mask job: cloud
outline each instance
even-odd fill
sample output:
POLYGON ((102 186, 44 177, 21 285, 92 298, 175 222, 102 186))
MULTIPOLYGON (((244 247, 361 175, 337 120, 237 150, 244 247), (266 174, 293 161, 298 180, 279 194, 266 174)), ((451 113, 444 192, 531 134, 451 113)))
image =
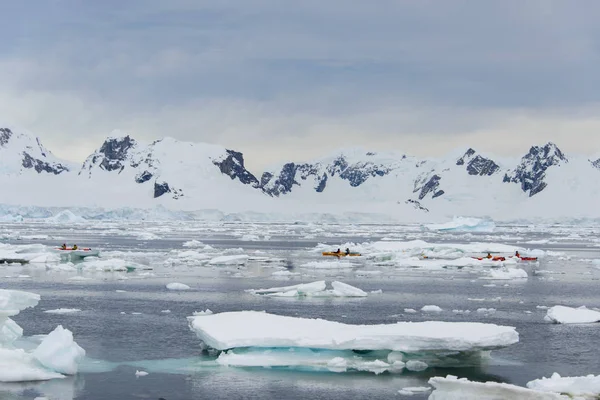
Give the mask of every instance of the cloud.
POLYGON ((597 77, 600 3, 590 1, 575 3, 560 1, 450 2, 381 0, 376 2, 350 4, 342 0, 289 2, 271 0, 177 1, 79 2, 60 0, 39 4, 35 10, 18 3, 3 5, 4 22, 0 61, 0 116, 35 132, 60 157, 82 160, 116 127, 146 141, 170 135, 178 139, 216 143, 243 151, 256 168, 285 160, 302 160, 323 156, 339 146, 363 146, 423 155, 440 155, 455 147, 471 146, 507 154, 521 153, 530 145, 552 140, 570 151, 590 152, 600 148, 596 135, 600 81, 597 77))

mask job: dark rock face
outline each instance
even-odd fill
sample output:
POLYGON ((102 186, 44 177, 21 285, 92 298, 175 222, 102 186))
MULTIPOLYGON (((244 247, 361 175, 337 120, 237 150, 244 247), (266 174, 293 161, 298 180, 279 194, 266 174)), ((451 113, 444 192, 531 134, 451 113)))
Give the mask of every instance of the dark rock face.
POLYGON ((593 167, 594 167, 598 169, 600 169, 600 159, 598 159, 594 161, 589 160, 593 167))
POLYGON ((170 193, 171 191, 170 187, 169 187, 168 183, 164 182, 160 183, 156 182, 154 184, 154 198, 158 198, 166 193, 170 193))
POLYGON ((325 189, 327 182, 328 176, 325 172, 322 177, 320 179, 316 188, 315 187, 316 192, 321 193, 325 189))
POLYGON ((95 164, 97 160, 101 157, 100 168, 109 171, 119 170, 120 173, 125 167, 127 154, 130 149, 135 146, 136 141, 128 136, 123 138, 113 139, 109 139, 105 141, 100 149, 98 154, 93 157, 92 163, 95 164))
POLYGON ((569 161, 554 143, 549 143, 542 147, 536 146, 531 147, 529 153, 523 157, 521 162, 517 168, 510 173, 504 175, 503 182, 519 183, 524 192, 529 192, 530 197, 542 191, 547 187, 547 183, 544 181, 546 170, 552 166, 560 166, 561 163, 569 161))
POLYGON ((36 159, 30 156, 27 152, 23 152, 22 167, 29 169, 33 168, 39 173, 44 172, 51 173, 57 175, 61 173, 69 170, 68 168, 59 163, 50 163, 36 159))
POLYGON ((153 174, 148 171, 143 171, 143 172, 139 174, 135 177, 135 181, 138 183, 144 183, 151 179, 153 176, 153 174))
POLYGON ((227 150, 228 157, 221 161, 213 161, 213 164, 219 167, 221 173, 229 176, 232 180, 238 178, 242 183, 251 185, 256 188, 260 186, 257 178, 245 168, 244 161, 242 153, 231 150, 227 150))
POLYGON ((465 164, 465 158, 469 159, 470 158, 475 154, 475 150, 471 148, 469 148, 463 157, 459 158, 456 163, 456 165, 460 166, 465 164))
POLYGON ((484 158, 478 155, 470 161, 467 165, 467 171, 469 175, 490 176, 497 172, 499 170, 499 166, 495 162, 490 159, 484 158))
POLYGON ((370 177, 383 176, 389 173, 390 169, 370 163, 358 163, 348 167, 340 174, 340 178, 348 180, 352 187, 358 187, 363 183, 370 177))
POLYGON ((277 196, 291 192, 293 184, 299 185, 295 178, 296 172, 298 168, 295 163, 291 162, 284 165, 279 175, 268 189, 265 184, 269 183, 274 176, 269 173, 264 173, 261 179, 261 186, 264 192, 272 196, 277 196), (265 185, 262 185, 263 181, 265 185))
POLYGON ((419 196, 419 200, 423 200, 427 195, 431 193, 433 198, 439 197, 445 193, 443 190, 438 190, 440 183, 441 178, 439 175, 435 174, 428 179, 426 178, 423 180, 415 182, 415 187, 412 193, 420 192, 419 196))
POLYGON ((13 134, 13 132, 8 128, 0 128, 0 146, 2 146, 6 145, 13 134))

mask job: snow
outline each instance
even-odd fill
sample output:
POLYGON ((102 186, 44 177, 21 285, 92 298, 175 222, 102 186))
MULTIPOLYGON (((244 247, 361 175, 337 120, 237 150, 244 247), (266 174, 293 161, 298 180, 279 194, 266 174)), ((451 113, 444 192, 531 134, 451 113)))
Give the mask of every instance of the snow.
POLYGON ((55 314, 69 314, 79 312, 82 310, 75 308, 58 308, 60 309, 55 309, 43 311, 46 313, 55 314))
POLYGON ((149 232, 141 232, 136 235, 137 240, 143 241, 156 240, 160 239, 161 238, 157 235, 153 233, 149 232))
POLYGON ((149 373, 145 371, 142 371, 136 370, 135 375, 137 377, 143 377, 149 375, 149 373))
POLYGON ((447 377, 434 377, 429 379, 428 383, 434 387, 434 390, 429 397, 429 400, 498 400, 502 399, 529 400, 567 400, 567 397, 559 394, 545 392, 529 389, 506 383, 488 382, 483 383, 470 381, 466 378, 458 378, 449 374, 447 377))
POLYGON ((23 350, 15 346, 16 341, 22 337, 23 331, 21 327, 8 317, 16 315, 24 309, 36 306, 40 299, 39 295, 32 293, 13 290, 0 290, 0 382, 13 382, 43 380, 62 378, 64 374, 71 375, 77 373, 78 365, 85 355, 85 351, 75 343, 71 332, 59 325, 56 329, 46 336, 36 348, 30 351, 23 350))
POLYGON ((191 287, 187 285, 182 283, 178 283, 174 282, 176 283, 170 283, 166 285, 166 288, 170 290, 179 291, 189 290, 190 288, 191 287))
POLYGON ((501 326, 492 324, 430 321, 417 323, 406 322, 384 325, 351 325, 325 320, 290 317, 252 311, 240 311, 188 317, 190 327, 204 343, 213 348, 220 350, 242 347, 305 347, 336 350, 360 349, 379 350, 393 350, 407 352, 432 351, 477 351, 504 347, 518 342, 518 334, 513 327, 501 326))
POLYGON ((369 294, 360 289, 338 281, 331 282, 332 289, 326 289, 326 281, 316 281, 314 282, 294 285, 281 287, 276 287, 268 289, 251 289, 246 292, 257 295, 264 295, 274 297, 302 297, 306 296, 323 297, 365 297, 369 294))
POLYGON ((583 306, 578 308, 574 308, 565 306, 558 305, 548 309, 545 319, 552 322, 562 324, 594 323, 600 322, 600 312, 588 309, 583 306))
POLYGON ((441 224, 429 224, 424 226, 429 230, 442 231, 459 231, 482 232, 493 232, 495 228, 495 224, 493 221, 485 219, 464 217, 454 217, 452 221, 441 224))
POLYGON ((545 377, 528 382, 526 386, 531 389, 546 392, 552 392, 564 394, 571 396, 582 396, 586 398, 597 398, 600 394, 600 375, 596 376, 592 375, 576 377, 561 377, 558 373, 554 373, 550 378, 545 378, 545 377))
POLYGON ((195 240, 189 240, 191 241, 187 241, 182 244, 183 247, 193 248, 197 248, 204 247, 204 245, 202 242, 195 240))
POLYGON ((439 306, 433 305, 426 305, 421 308, 421 311, 427 313, 438 313, 443 311, 439 306))

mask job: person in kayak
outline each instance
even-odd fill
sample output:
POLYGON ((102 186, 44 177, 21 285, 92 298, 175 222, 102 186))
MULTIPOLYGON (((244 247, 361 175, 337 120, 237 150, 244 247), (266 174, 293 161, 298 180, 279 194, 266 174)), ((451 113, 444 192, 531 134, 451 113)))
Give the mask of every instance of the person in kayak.
POLYGON ((78 247, 75 243, 72 248, 72 250, 77 250, 78 248, 78 247))
POLYGON ((492 256, 490 252, 488 252, 486 257, 484 258, 491 259, 492 259, 492 256))
POLYGON ((521 256, 519 252, 517 251, 516 250, 515 256, 518 258, 522 257, 521 256))
POLYGON ((347 255, 351 254, 350 253, 350 252, 349 248, 346 248, 345 253, 347 255))
POLYGON ((67 247, 66 243, 63 243, 61 247, 62 250, 66 250, 67 248, 67 247))

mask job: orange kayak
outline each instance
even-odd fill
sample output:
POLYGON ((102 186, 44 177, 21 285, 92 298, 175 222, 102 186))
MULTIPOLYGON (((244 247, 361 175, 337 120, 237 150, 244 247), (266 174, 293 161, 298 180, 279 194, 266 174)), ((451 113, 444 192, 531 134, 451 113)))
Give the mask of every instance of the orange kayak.
POLYGON ((500 261, 505 261, 506 259, 505 257, 499 256, 495 256, 491 258, 483 257, 471 257, 478 260, 483 260, 500 261))
POLYGON ((352 253, 347 254, 344 252, 336 253, 338 252, 323 252, 322 255, 325 256, 335 256, 339 257, 352 256, 361 256, 361 254, 359 253, 352 253))

